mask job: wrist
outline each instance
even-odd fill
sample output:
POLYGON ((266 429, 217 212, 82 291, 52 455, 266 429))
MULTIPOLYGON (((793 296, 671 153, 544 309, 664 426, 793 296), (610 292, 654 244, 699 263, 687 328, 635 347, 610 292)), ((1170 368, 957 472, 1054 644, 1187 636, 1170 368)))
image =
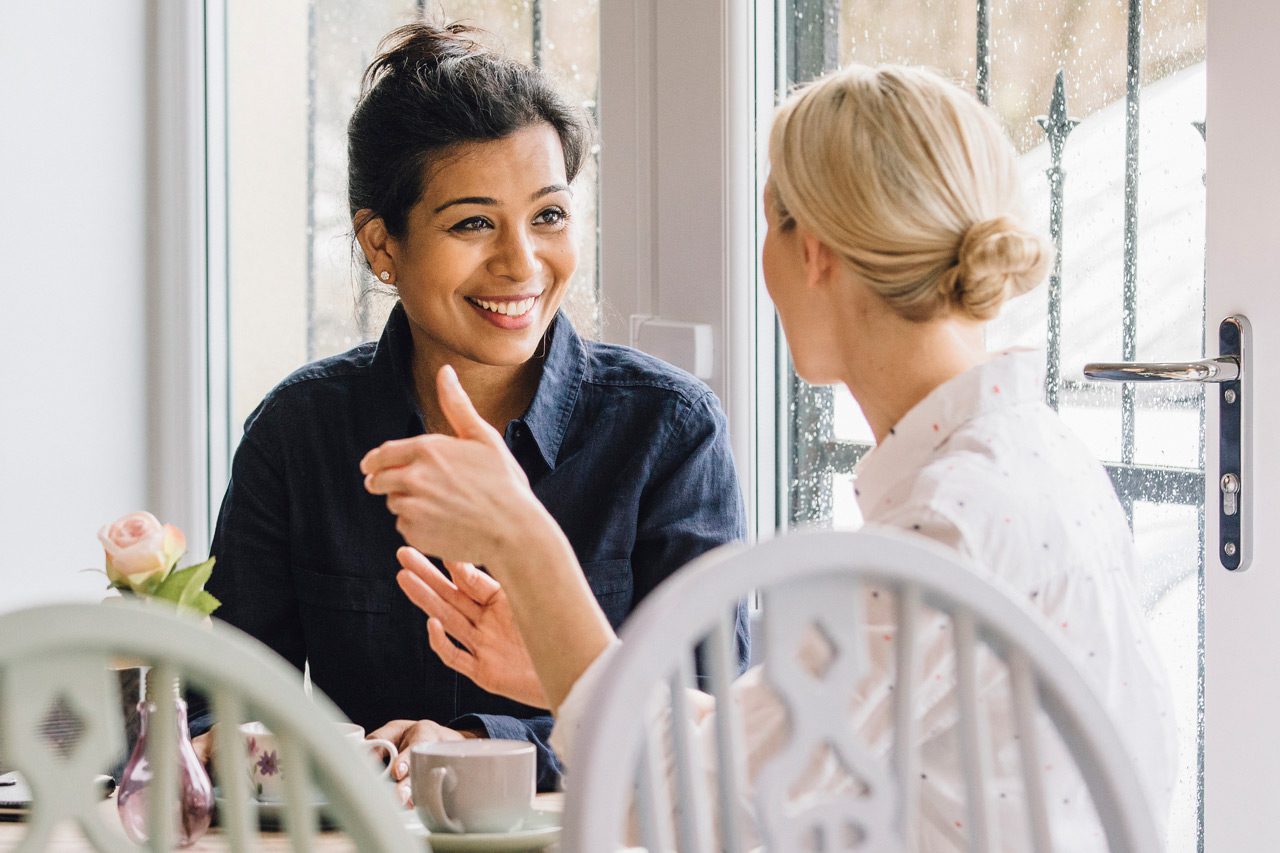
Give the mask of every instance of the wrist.
MULTIPOLYGON (((492 572, 495 566, 504 566, 515 561, 521 561, 530 555, 548 556, 558 550, 560 540, 564 538, 558 524, 531 490, 526 490, 517 500, 508 519, 495 530, 492 553, 484 565, 492 572)), ((495 573, 501 583, 502 578, 495 573)))

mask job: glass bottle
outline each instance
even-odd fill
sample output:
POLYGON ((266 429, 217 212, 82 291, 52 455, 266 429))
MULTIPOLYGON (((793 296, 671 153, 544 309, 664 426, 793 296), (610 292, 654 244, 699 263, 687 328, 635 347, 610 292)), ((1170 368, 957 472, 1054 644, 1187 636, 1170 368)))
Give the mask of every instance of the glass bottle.
MULTIPOLYGON (((180 789, 179 810, 175 827, 176 843, 181 847, 187 847, 199 840, 209 829, 214 802, 211 780, 194 751, 189 734, 186 703, 180 696, 176 680, 170 696, 162 697, 162 701, 173 701, 175 709, 178 745, 176 766, 180 789)), ((149 735, 160 735, 151 731, 150 717, 156 710, 155 701, 143 701, 138 704, 140 723, 139 736, 121 777, 117 792, 117 807, 126 835, 137 844, 147 841, 149 805, 153 776, 146 750, 149 735)))

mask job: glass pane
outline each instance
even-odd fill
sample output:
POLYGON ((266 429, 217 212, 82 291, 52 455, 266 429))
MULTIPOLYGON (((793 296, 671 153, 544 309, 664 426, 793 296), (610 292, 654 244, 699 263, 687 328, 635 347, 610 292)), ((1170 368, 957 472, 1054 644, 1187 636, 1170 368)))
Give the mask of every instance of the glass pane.
MULTIPOLYGON (((541 61, 568 95, 594 113, 598 74, 598 0, 298 0, 267 4, 230 0, 228 7, 228 159, 232 388, 233 418, 238 425, 273 385, 303 363, 348 349, 378 335, 395 297, 377 286, 357 260, 346 197, 346 126, 358 94, 361 75, 384 33, 427 12, 437 21, 464 21, 485 29, 492 45, 523 62, 541 61)), ((564 304, 582 334, 599 335, 596 234, 597 162, 592 156, 575 185, 582 259, 564 304)))
MULTIPOLYGON (((1200 686, 1199 625, 1201 556, 1200 483, 1203 460, 1203 394, 1199 388, 1123 388, 1084 381, 1082 367, 1088 361, 1179 360, 1201 357, 1204 322, 1204 146, 1199 126, 1205 115, 1205 16, 1203 0, 1166 0, 1135 5, 1119 0, 990 0, 987 91, 991 105, 1007 128, 1020 155, 1027 215, 1049 228, 1052 198, 1049 169, 1062 169, 1061 288, 1053 305, 1049 286, 1011 303, 989 331, 990 348, 1058 345, 1056 398, 1063 418, 1111 468, 1119 495, 1132 512, 1145 608, 1176 690, 1183 765, 1170 832, 1171 850, 1193 850, 1197 843, 1197 705, 1200 686), (1139 123, 1136 151, 1127 151, 1127 60, 1131 14, 1141 11, 1139 123), (1050 113, 1059 71, 1067 118, 1061 162, 1055 163, 1041 117, 1050 113), (1126 159, 1136 157, 1136 194, 1126 196, 1126 159), (1131 239, 1125 235, 1131 203, 1136 226, 1131 239), (1051 341, 1051 317, 1059 331, 1051 341)), ((983 0, 789 0, 790 15, 779 35, 789 40, 784 56, 821 57, 828 67, 849 62, 923 64, 939 69, 967 87, 977 89, 980 65, 977 24, 983 0)), ((869 444, 871 437, 853 399, 841 388, 831 395, 831 435, 816 438, 869 444)), ((793 476, 829 487, 832 522, 838 526, 857 518, 848 472, 821 474, 800 469, 793 476)), ((797 411, 798 422, 824 423, 805 411, 797 411)), ((801 396, 822 405, 826 396, 801 396)))

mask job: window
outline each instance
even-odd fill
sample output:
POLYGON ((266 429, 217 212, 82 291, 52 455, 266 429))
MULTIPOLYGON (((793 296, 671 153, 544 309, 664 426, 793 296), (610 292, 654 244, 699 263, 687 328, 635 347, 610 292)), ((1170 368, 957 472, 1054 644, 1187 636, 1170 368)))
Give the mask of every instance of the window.
MULTIPOLYGON (((395 297, 370 277, 353 242, 346 193, 346 125, 358 95, 360 78, 381 37, 394 27, 424 15, 437 22, 467 21, 488 31, 494 46, 521 60, 541 65, 553 74, 564 91, 594 113, 598 73, 598 0, 359 0, 296 0, 272 4, 227 3, 227 173, 229 268, 229 344, 232 448, 244 419, 269 389, 300 365, 377 338, 395 297)), ((583 335, 599 334, 596 215, 597 162, 590 157, 577 183, 582 256, 565 308, 583 335)))
MULTIPOLYGON (((1028 213, 1047 227, 1061 251, 1049 285, 1011 303, 989 334, 990 349, 1029 345, 1046 349, 1046 399, 1105 463, 1134 529, 1142 575, 1140 594, 1176 692, 1182 773, 1170 828, 1171 849, 1194 849, 1199 827, 1200 730, 1204 427, 1201 388, 1144 390, 1085 382, 1081 367, 1089 361, 1184 360, 1202 352, 1204 320, 1204 174, 1205 47, 1204 4, 1190 0, 1157 3, 1060 0, 1030 4, 960 0, 918 0, 908 6, 888 0, 792 0, 776 31, 786 86, 848 62, 926 64, 969 86, 998 112, 1021 155, 1028 213)), ((788 441, 784 523, 840 525, 858 518, 851 480, 853 466, 871 445, 871 431, 844 389, 810 388, 791 375, 784 380, 790 395, 789 421, 779 426, 788 441)))

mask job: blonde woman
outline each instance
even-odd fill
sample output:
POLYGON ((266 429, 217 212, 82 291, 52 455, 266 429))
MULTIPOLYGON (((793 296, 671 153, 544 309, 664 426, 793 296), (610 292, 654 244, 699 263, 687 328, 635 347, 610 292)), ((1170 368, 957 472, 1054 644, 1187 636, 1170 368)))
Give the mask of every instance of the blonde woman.
MULTIPOLYGON (((1163 826, 1174 776, 1169 692, 1135 599, 1135 554, 1125 518, 1102 466, 1043 403, 1039 352, 987 353, 983 328, 1007 300, 1037 286, 1048 271, 1049 246, 1020 219, 1014 151, 990 112, 963 91, 929 71, 899 67, 850 67, 805 88, 780 108, 771 134, 763 270, 799 374, 811 383, 844 383, 859 402, 878 443, 857 468, 858 501, 866 521, 924 535, 957 550, 981 577, 993 578, 1044 614, 1044 627, 1070 647, 1126 738, 1163 826)), ((393 446, 376 449, 363 461, 370 491, 394 496, 417 470, 440 482, 437 510, 403 531, 412 548, 401 550, 401 586, 444 630, 471 646, 479 624, 504 641, 515 661, 521 635, 557 720, 553 743, 569 766, 589 689, 617 641, 590 595, 563 534, 529 494, 497 435, 478 419, 448 368, 438 378, 457 437, 431 457, 407 459, 393 446), (486 566, 492 578, 460 566, 453 585, 418 556, 414 548, 486 566)), ((965 849, 963 782, 954 754, 955 690, 945 684, 920 691, 925 780, 920 849, 965 849)), ((1101 844, 1077 779, 1047 769, 1056 836, 1063 849, 1094 849, 1101 844)), ((786 718, 752 670, 734 686, 747 718, 753 769, 785 740, 786 718)), ((860 731, 872 744, 887 747, 887 663, 859 687, 866 702, 852 712, 860 731)), ((946 669, 945 650, 928 650, 925 657, 939 673, 946 669)))

